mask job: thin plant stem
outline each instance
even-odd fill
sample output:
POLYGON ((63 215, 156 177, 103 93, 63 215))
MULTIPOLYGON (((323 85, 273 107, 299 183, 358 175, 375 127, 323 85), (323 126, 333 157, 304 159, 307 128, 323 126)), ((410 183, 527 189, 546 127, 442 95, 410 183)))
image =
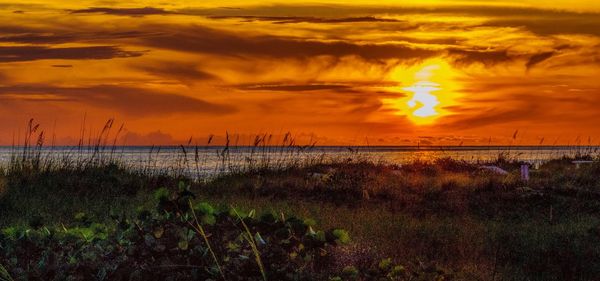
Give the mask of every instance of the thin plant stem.
POLYGON ((217 267, 224 281, 226 279, 225 275, 220 265, 217 257, 211 246, 207 236, 197 217, 192 204, 191 200, 187 200, 194 219, 195 224, 196 223, 195 227, 192 223, 189 223, 203 238, 208 248, 217 267))
POLYGON ((254 240, 251 232, 249 228, 245 223, 235 208, 231 207, 243 226, 245 230, 245 235, 244 236, 249 243, 255 256, 255 259, 258 265, 262 275, 263 279, 263 280, 267 281, 267 278, 263 263, 262 262, 258 248, 254 240))
POLYGON ((0 281, 14 281, 14 280, 10 275, 6 269, 1 263, 0 266, 0 281))

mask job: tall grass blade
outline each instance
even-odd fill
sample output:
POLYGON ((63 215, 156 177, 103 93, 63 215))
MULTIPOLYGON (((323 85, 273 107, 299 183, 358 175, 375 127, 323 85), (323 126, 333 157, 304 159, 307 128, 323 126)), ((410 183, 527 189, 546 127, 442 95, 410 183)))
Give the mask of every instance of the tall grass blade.
POLYGON ((14 280, 10 275, 6 269, 4 268, 2 264, 0 264, 0 281, 14 281, 14 280))
POLYGON ((216 265, 224 281, 226 279, 225 275, 221 267, 217 257, 211 246, 205 231, 204 230, 199 221, 196 214, 192 204, 191 200, 187 200, 194 219, 195 225, 194 225, 190 223, 190 224, 203 238, 207 246, 208 250, 209 250, 216 265))
POLYGON ((244 237, 248 242, 250 245, 255 256, 255 259, 258 265, 262 275, 263 279, 263 280, 267 281, 266 270, 265 272, 264 266, 262 262, 258 248, 252 234, 250 230, 241 217, 235 208, 231 207, 245 229, 245 233, 244 237))

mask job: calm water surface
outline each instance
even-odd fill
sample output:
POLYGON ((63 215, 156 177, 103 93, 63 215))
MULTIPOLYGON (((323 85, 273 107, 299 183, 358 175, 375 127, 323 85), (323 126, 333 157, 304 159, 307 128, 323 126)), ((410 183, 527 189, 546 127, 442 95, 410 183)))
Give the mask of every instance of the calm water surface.
MULTIPOLYGON (((446 157, 473 162, 483 162, 496 160, 500 154, 512 159, 535 163, 540 163, 550 159, 581 154, 589 154, 597 157, 600 148, 589 146, 583 147, 531 146, 507 147, 471 147, 465 146, 439 147, 314 147, 305 149, 273 147, 230 147, 226 149, 222 147, 162 147, 123 146, 102 149, 96 153, 93 148, 63 147, 47 147, 40 150, 44 159, 52 159, 60 162, 87 159, 93 157, 106 159, 113 158, 133 168, 157 171, 172 171, 179 170, 191 175, 210 175, 255 165, 267 164, 271 166, 277 165, 282 166, 295 163, 303 164, 325 160, 353 158, 351 159, 366 159, 388 163, 401 164, 417 160, 433 160, 446 157)), ((0 147, 0 165, 7 165, 13 155, 21 153, 21 149, 12 147, 0 147)))

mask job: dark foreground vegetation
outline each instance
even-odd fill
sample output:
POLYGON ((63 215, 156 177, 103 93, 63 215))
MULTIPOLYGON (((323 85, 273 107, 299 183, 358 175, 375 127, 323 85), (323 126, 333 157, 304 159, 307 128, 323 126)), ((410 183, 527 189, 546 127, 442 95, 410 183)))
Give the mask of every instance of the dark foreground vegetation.
POLYGON ((274 169, 256 169, 227 174, 205 181, 194 181, 185 177, 137 172, 110 161, 87 165, 68 165, 45 168, 29 161, 17 161, 0 173, 0 280, 598 280, 600 270, 600 161, 577 167, 568 158, 550 161, 531 171, 531 181, 523 182, 519 175, 519 163, 500 159, 494 164, 508 171, 507 175, 496 174, 473 164, 447 159, 397 166, 350 160, 274 169))

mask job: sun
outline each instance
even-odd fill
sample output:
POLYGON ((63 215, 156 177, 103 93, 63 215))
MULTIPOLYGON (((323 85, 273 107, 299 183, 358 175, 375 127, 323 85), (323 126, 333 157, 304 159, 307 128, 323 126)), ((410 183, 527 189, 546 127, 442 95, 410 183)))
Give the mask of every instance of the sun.
POLYGON ((448 63, 440 59, 435 59, 427 61, 420 65, 408 68, 404 68, 400 67, 392 72, 392 79, 406 86, 392 87, 392 91, 404 93, 406 96, 399 98, 387 98, 383 100, 384 104, 393 109, 396 115, 406 116, 411 122, 417 125, 426 125, 433 124, 436 120, 445 115, 449 114, 447 107, 455 104, 456 92, 455 72, 448 63))

